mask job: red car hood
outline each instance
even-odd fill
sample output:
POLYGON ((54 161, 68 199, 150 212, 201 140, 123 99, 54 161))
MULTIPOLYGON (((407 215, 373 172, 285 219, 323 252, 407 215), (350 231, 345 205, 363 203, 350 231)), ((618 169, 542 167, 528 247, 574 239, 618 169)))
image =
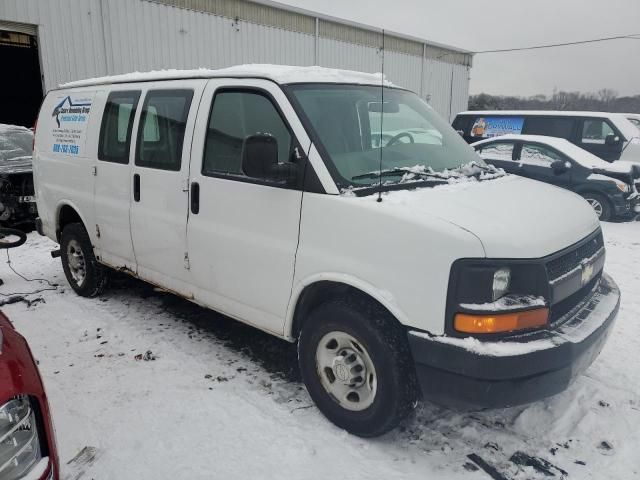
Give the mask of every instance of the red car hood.
MULTIPOLYGON (((59 467, 54 432, 48 401, 39 372, 26 340, 18 333, 5 315, 0 311, 0 406, 19 395, 26 395, 37 401, 41 416, 42 427, 46 435, 46 439, 41 438, 46 445, 43 454, 49 457, 54 469, 53 479, 58 479, 59 467)), ((44 477, 48 475, 48 470, 44 477)))

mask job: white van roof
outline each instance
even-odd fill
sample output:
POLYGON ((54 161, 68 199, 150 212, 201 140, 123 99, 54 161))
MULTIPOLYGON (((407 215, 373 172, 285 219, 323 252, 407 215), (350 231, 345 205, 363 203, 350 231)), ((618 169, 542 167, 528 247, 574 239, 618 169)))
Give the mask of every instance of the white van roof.
POLYGON ((484 115, 482 116, 520 115, 557 116, 577 117, 597 117, 601 118, 610 117, 616 117, 625 118, 626 114, 605 112, 585 111, 546 111, 542 110, 538 111, 534 110, 485 110, 479 111, 470 111, 460 112, 459 115, 484 115))
MULTIPOLYGON (((139 72, 74 81, 60 85, 60 88, 71 88, 120 83, 156 81, 180 79, 207 78, 265 78, 280 84, 307 83, 339 83, 373 85, 380 85, 383 80, 380 72, 375 74, 345 70, 332 69, 316 66, 310 66, 304 67, 296 66, 261 64, 246 64, 215 70, 202 68, 190 70, 179 70, 175 69, 144 72, 139 72)), ((384 78, 384 86, 395 86, 384 78)))
POLYGON ((638 128, 630 122, 626 114, 605 112, 579 111, 546 111, 524 110, 486 110, 482 111, 467 111, 459 113, 458 115, 489 116, 542 116, 551 117, 555 116, 562 117, 585 117, 606 118, 610 119, 621 132, 626 139, 630 140, 638 137, 638 128))

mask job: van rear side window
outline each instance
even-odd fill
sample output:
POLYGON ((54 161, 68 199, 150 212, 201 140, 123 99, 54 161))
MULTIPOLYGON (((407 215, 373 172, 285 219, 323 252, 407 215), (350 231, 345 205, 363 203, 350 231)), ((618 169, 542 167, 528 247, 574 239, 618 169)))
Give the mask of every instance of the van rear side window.
POLYGON ((575 124, 575 119, 569 118, 537 117, 527 117, 523 133, 530 135, 538 135, 562 138, 569 140, 573 139, 575 124))
POLYGON ((174 171, 179 171, 181 167, 182 151, 186 123, 193 95, 193 90, 158 90, 148 92, 145 99, 138 131, 137 149, 135 164, 139 166, 174 171))
POLYGON ((102 120, 99 143, 98 154, 99 160, 124 164, 128 164, 132 129, 135 113, 141 92, 139 91, 122 91, 109 93, 102 120))

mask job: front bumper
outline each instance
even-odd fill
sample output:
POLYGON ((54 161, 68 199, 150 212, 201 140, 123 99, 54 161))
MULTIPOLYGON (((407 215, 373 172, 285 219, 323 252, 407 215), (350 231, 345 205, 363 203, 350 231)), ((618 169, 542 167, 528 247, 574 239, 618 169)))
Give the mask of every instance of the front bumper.
POLYGON ((624 219, 632 218, 636 216, 640 213, 640 195, 635 193, 618 202, 614 202, 614 212, 615 216, 624 219))
POLYGON ((604 273, 599 282, 588 296, 556 323, 552 329, 485 342, 470 337, 461 339, 443 336, 432 336, 426 333, 410 331, 408 335, 410 347, 416 364, 416 371, 424 396, 432 401, 459 408, 496 408, 523 404, 556 394, 566 389, 578 375, 582 374, 600 353, 617 315, 620 302, 620 292, 614 281, 604 273))

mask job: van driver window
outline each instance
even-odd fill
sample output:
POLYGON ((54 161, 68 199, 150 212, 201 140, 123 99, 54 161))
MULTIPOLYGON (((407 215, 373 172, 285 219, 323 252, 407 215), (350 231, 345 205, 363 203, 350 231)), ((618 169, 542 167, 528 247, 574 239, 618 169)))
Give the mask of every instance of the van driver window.
POLYGON ((286 125, 270 99, 259 92, 247 91, 223 91, 215 95, 210 115, 205 145, 202 172, 204 174, 230 174, 244 176, 242 169, 242 153, 244 141, 249 136, 260 133, 272 135, 277 141, 279 162, 287 162, 290 158, 292 143, 292 137, 286 125))
POLYGON ((148 92, 144 102, 138 133, 137 149, 135 164, 139 166, 174 171, 180 171, 185 127, 193 94, 192 90, 159 90, 148 92))
POLYGON ((129 153, 132 127, 136 109, 140 95, 140 91, 124 91, 122 92, 112 92, 109 96, 105 108, 101 126, 98 153, 99 160, 117 163, 127 164, 129 160, 129 153))
POLYGON ((615 133, 611 127, 606 121, 599 119, 588 119, 584 121, 582 139, 582 143, 589 144, 605 144, 606 137, 615 133))

